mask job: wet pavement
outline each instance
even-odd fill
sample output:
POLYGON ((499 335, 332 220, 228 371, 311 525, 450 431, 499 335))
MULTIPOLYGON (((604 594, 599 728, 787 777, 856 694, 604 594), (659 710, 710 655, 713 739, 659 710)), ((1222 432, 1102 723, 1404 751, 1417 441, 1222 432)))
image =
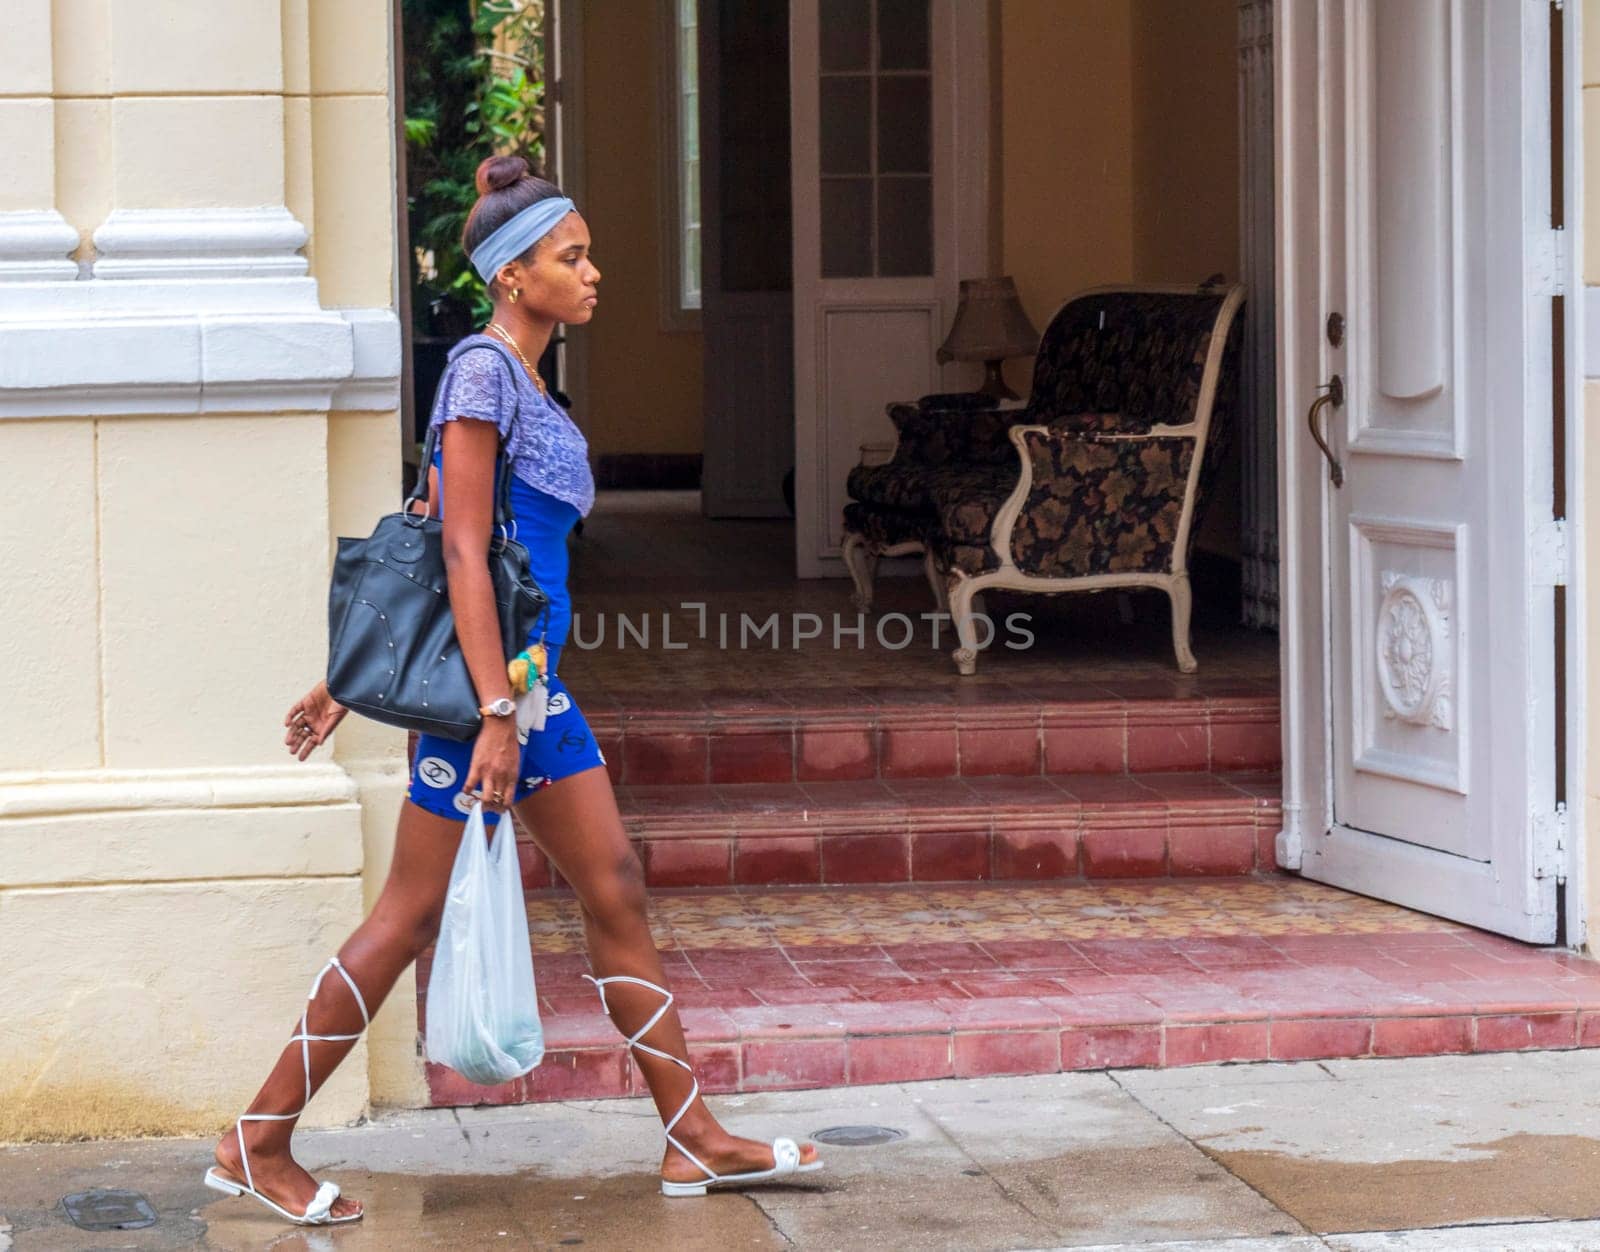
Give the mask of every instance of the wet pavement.
POLYGON ((712 1102, 734 1130, 763 1138, 868 1123, 904 1130, 905 1137, 876 1147, 827 1146, 827 1169, 794 1185, 696 1200, 663 1200, 653 1182, 660 1141, 653 1109, 638 1099, 396 1114, 353 1129, 303 1135, 302 1158, 367 1203, 367 1220, 341 1229, 294 1230, 245 1201, 213 1195, 199 1182, 210 1144, 177 1139, 0 1148, 0 1252, 58 1249, 303 1249, 321 1252, 416 1248, 767 1249, 985 1249, 1120 1248, 1246 1252, 1317 1250, 1600 1249, 1600 1054, 1585 1051, 1042 1075, 718 1097, 712 1102), (90 1233, 72 1227, 60 1207, 61 1197, 96 1187, 143 1192, 160 1216, 154 1228, 90 1233))

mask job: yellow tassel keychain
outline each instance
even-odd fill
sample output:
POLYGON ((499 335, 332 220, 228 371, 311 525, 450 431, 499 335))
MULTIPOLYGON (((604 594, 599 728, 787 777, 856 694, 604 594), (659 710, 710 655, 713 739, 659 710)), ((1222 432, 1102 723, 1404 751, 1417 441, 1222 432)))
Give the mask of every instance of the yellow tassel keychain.
POLYGON ((542 640, 519 654, 508 663, 508 675, 513 692, 516 696, 518 728, 522 731, 540 731, 544 728, 548 701, 547 665, 549 656, 542 640))

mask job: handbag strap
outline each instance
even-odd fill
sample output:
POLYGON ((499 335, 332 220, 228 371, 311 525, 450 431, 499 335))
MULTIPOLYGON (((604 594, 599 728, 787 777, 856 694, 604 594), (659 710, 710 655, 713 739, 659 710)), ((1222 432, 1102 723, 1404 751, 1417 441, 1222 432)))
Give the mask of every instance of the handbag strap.
MULTIPOLYGON (((405 502, 404 511, 409 513, 412 502, 429 503, 429 476, 442 424, 434 423, 431 414, 429 428, 424 442, 417 480, 405 502)), ((495 522, 502 532, 509 534, 513 523, 510 495, 510 464, 503 439, 497 451, 496 474, 497 488, 495 522)), ((511 356, 509 349, 487 335, 482 335, 482 344, 475 344, 471 350, 481 347, 490 348, 497 353, 509 372, 510 392, 513 404, 511 419, 513 424, 520 413, 521 397, 515 372, 522 367, 511 356)), ((447 394, 447 382, 457 363, 453 360, 438 385, 436 396, 441 397, 447 394)))

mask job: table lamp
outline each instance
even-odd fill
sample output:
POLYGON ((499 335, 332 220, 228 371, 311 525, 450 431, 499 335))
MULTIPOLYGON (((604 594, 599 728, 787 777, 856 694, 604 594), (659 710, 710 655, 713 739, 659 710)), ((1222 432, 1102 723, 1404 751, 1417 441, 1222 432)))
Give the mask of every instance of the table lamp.
POLYGON ((936 353, 941 364, 954 360, 985 362, 985 378, 977 393, 999 400, 1016 400, 1019 396, 1006 385, 1001 366, 1006 358, 1035 354, 1039 341, 1039 334, 1022 307, 1013 279, 1009 276, 960 280, 958 309, 948 336, 936 353))

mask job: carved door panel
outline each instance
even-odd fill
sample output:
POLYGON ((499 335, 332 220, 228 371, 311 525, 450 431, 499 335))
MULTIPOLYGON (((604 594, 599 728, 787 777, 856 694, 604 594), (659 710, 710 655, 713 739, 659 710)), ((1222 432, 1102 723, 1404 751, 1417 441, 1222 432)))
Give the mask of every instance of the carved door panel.
POLYGON ((1550 586, 1540 586, 1533 559, 1550 504, 1551 301, 1536 263, 1550 236, 1548 8, 1530 0, 1319 0, 1315 27, 1304 25, 1312 6, 1292 6, 1284 45, 1310 83, 1285 86, 1289 169, 1315 167, 1315 181, 1289 194, 1294 222, 1286 245, 1286 374, 1283 409, 1299 426, 1283 470, 1311 525, 1300 530, 1296 556, 1321 571, 1321 621, 1299 611, 1296 643, 1321 659, 1297 667, 1295 694, 1315 700, 1313 672, 1322 672, 1322 749, 1291 744, 1306 823, 1302 868, 1307 875, 1528 939, 1554 938, 1555 882, 1541 861, 1538 812, 1556 742, 1551 725, 1554 632, 1550 586), (1306 420, 1317 389, 1325 399, 1306 420))

